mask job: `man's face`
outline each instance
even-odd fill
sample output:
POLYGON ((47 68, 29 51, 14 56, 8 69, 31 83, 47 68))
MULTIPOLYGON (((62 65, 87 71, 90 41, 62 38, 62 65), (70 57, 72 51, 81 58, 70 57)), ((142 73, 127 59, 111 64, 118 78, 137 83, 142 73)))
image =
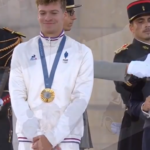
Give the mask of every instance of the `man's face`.
POLYGON ((75 12, 74 9, 67 9, 65 13, 64 24, 64 30, 66 31, 70 31, 73 25, 74 21, 75 20, 76 20, 75 12))
POLYGON ((47 5, 39 5, 38 8, 38 19, 41 29, 41 31, 45 34, 54 34, 58 32, 62 32, 60 31, 63 30, 64 14, 65 13, 61 7, 61 4, 58 2, 54 2, 52 3, 51 3, 47 5))
POLYGON ((130 25, 130 29, 134 36, 136 38, 144 42, 150 42, 150 15, 145 15, 147 16, 142 16, 137 18, 134 20, 133 21, 130 25))

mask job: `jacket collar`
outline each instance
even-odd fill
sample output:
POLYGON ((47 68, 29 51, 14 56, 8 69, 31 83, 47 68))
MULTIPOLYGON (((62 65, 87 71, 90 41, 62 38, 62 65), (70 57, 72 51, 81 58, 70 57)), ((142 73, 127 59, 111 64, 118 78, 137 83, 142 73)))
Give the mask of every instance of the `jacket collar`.
POLYGON ((133 42, 134 45, 138 46, 138 47, 143 49, 146 50, 150 50, 150 44, 146 43, 136 39, 134 39, 133 42))
POLYGON ((43 43, 44 47, 46 46, 47 47, 58 47, 62 39, 62 38, 65 34, 65 32, 63 31, 56 37, 45 37, 42 33, 41 31, 40 33, 40 37, 43 43))
POLYGON ((40 37, 46 40, 50 41, 54 41, 58 40, 62 37, 63 37, 65 33, 64 30, 56 37, 48 37, 44 36, 42 32, 40 32, 40 37))

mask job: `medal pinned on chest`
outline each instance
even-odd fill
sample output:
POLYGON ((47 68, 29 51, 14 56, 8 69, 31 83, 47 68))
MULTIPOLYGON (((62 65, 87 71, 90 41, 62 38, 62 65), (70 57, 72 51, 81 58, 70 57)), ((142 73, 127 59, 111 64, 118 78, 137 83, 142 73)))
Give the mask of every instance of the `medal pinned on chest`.
POLYGON ((43 89, 42 91, 40 97, 41 95, 41 100, 46 103, 49 103, 53 101, 55 97, 55 93, 53 89, 51 89, 55 73, 59 60, 65 44, 66 38, 66 36, 64 35, 61 41, 58 49, 57 52, 52 68, 50 74, 49 78, 48 75, 47 63, 46 62, 44 50, 42 40, 41 42, 41 38, 39 38, 38 42, 39 46, 39 50, 41 61, 43 72, 45 87, 44 91, 43 89))

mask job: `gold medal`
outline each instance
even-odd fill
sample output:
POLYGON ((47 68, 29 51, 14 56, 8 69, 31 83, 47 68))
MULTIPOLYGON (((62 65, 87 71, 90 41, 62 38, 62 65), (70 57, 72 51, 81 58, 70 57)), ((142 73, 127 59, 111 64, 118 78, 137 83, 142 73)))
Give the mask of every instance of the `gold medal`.
POLYGON ((41 93, 41 99, 44 101, 42 102, 49 103, 53 101, 55 97, 55 92, 51 89, 48 88, 44 89, 41 93))

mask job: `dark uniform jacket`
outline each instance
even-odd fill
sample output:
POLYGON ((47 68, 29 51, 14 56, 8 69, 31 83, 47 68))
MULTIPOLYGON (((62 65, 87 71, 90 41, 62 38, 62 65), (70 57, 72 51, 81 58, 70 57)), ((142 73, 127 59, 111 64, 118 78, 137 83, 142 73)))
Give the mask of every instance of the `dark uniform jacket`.
MULTIPOLYGON (((142 90, 145 85, 145 79, 138 79, 137 77, 131 76, 131 77, 126 83, 124 82, 115 82, 116 91, 121 95, 123 101, 126 106, 126 110, 123 117, 118 146, 118 150, 131 150, 135 149, 138 150, 142 150, 142 140, 143 130, 144 120, 139 117, 140 114, 139 111, 135 112, 136 108, 135 106, 134 109, 131 109, 131 105, 130 101, 134 95, 135 98, 136 96, 136 101, 140 101, 140 105, 145 99, 145 98, 143 94, 143 90, 142 90)), ((132 61, 133 60, 138 60, 136 59, 144 60, 145 56, 150 53, 150 45, 148 45, 134 39, 132 44, 123 46, 121 49, 117 51, 115 56, 114 58, 114 62, 119 62, 128 63, 132 61)), ((140 107, 138 104, 138 108, 140 107)))
MULTIPOLYGON (((3 89, 1 97, 0 97, 3 102, 3 104, 0 109, 0 150, 13 150, 12 143, 12 137, 13 133, 12 128, 12 113, 10 99, 8 91, 8 79, 5 85, 5 88, 3 89)), ((14 47, 18 45, 18 44, 22 42, 21 35, 12 32, 11 30, 3 29, 0 28, 0 67, 9 67, 10 65, 11 58, 13 51, 14 47)), ((2 74, 2 70, 0 70, 0 74, 1 74, 0 78, 0 82, 1 82, 3 77, 2 74)))
POLYGON ((148 80, 145 84, 143 88, 142 87, 143 98, 144 96, 144 101, 141 101, 138 96, 137 94, 133 93, 131 97, 130 104, 131 113, 137 116, 139 116, 144 119, 143 133, 142 144, 142 150, 149 150, 150 148, 150 141, 149 143, 150 139, 150 118, 145 115, 144 114, 141 109, 142 105, 147 97, 150 96, 150 80, 148 80))

